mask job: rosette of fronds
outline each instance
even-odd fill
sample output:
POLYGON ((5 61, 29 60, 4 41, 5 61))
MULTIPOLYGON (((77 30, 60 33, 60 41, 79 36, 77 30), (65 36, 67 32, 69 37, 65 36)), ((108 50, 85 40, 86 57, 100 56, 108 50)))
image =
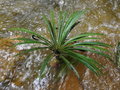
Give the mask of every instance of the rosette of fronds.
MULTIPOLYGON (((110 59, 110 56, 104 52, 108 52, 109 51, 105 48, 107 47, 111 46, 110 45, 100 42, 94 41, 94 40, 99 39, 101 39, 95 36, 100 36, 104 34, 98 33, 82 33, 77 35, 73 37, 68 37, 71 32, 76 25, 78 24, 78 20, 85 12, 84 10, 80 11, 77 11, 73 13, 70 15, 65 12, 59 12, 58 18, 56 21, 55 16, 53 11, 52 13, 51 11, 49 19, 46 15, 43 15, 43 19, 50 37, 50 38, 45 37, 45 36, 35 32, 34 31, 22 28, 15 28, 9 29, 15 31, 19 31, 31 34, 33 37, 32 39, 26 38, 15 38, 15 40, 21 40, 22 42, 16 44, 16 45, 27 44, 40 44, 40 47, 37 47, 26 50, 23 52, 31 52, 31 51, 44 49, 45 51, 47 49, 51 50, 51 53, 46 56, 42 63, 40 70, 40 74, 41 76, 45 75, 45 69, 49 63, 52 59, 52 58, 56 58, 59 61, 65 64, 69 69, 73 71, 78 78, 79 80, 80 78, 79 74, 75 67, 76 64, 73 62, 81 63, 83 64, 97 75, 100 75, 101 73, 101 69, 102 65, 100 63, 93 59, 85 55, 80 53, 82 51, 94 53, 105 57, 109 59, 110 59), (93 40, 92 42, 91 39, 93 40)), ((62 65, 61 66, 62 68, 62 65)))

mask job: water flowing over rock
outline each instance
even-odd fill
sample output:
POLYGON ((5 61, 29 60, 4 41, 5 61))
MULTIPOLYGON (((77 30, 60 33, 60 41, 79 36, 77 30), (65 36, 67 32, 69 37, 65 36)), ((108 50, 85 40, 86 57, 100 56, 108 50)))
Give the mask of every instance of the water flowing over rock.
POLYGON ((91 71, 87 69, 82 65, 81 64, 77 66, 77 70, 78 69, 80 74, 82 75, 81 81, 80 83, 72 72, 71 72, 67 75, 65 79, 63 77, 58 83, 54 82, 54 75, 51 73, 49 67, 48 70, 49 71, 46 75, 46 78, 43 78, 40 82, 38 77, 39 73, 40 62, 42 61, 43 57, 46 53, 46 52, 35 51, 35 52, 21 56, 14 57, 15 54, 21 52, 19 51, 25 48, 29 48, 32 47, 28 45, 24 46, 20 46, 17 48, 12 48, 12 45, 18 41, 14 41, 10 40, 12 37, 16 37, 17 33, 21 36, 32 37, 24 33, 6 31, 10 28, 17 27, 21 27, 33 30, 42 34, 45 35, 46 31, 42 21, 41 14, 44 13, 48 15, 49 15, 49 10, 53 9, 54 10, 55 10, 57 14, 59 10, 65 10, 71 12, 78 10, 87 9, 88 11, 83 17, 81 20, 81 24, 77 25, 74 29, 71 36, 76 35, 79 33, 87 32, 91 32, 102 33, 106 34, 101 41, 112 45, 114 47, 110 48, 110 52, 111 51, 113 56, 111 57, 114 57, 115 50, 114 48, 120 40, 120 0, 0 0, 0 90, 39 90, 78 90, 120 90, 120 71, 115 64, 110 61, 109 61, 102 57, 89 53, 86 54, 91 57, 96 59, 99 61, 105 66, 104 75, 103 75, 99 77, 95 76, 91 71))

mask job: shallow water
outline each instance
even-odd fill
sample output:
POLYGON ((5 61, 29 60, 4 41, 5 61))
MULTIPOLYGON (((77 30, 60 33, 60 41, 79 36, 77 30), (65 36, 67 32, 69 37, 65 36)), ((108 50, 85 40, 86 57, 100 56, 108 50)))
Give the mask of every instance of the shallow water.
POLYGON ((111 62, 99 56, 93 55, 95 54, 89 54, 88 52, 88 55, 96 59, 106 66, 104 73, 106 74, 99 77, 95 76, 92 72, 87 69, 82 65, 81 64, 77 66, 77 68, 82 78, 81 82, 79 83, 77 79, 73 73, 70 73, 65 79, 63 78, 57 83, 54 82, 54 75, 49 72, 47 73, 46 78, 43 79, 39 82, 38 78, 40 63, 43 58, 43 56, 48 52, 42 52, 38 51, 25 55, 21 57, 15 57, 13 56, 17 53, 21 51, 18 50, 26 49, 31 47, 33 46, 25 45, 15 48, 9 48, 15 43, 19 41, 11 41, 10 38, 16 37, 29 36, 26 34, 22 33, 20 34, 7 31, 8 28, 17 27, 22 27, 30 29, 38 32, 44 35, 46 32, 43 23, 41 19, 41 14, 44 13, 49 15, 49 9, 53 9, 57 12, 60 10, 66 10, 70 12, 72 12, 76 10, 87 9, 89 10, 83 17, 81 20, 81 24, 75 27, 74 31, 73 31, 71 36, 75 35, 79 33, 88 32, 99 32, 107 34, 105 35, 101 41, 111 44, 113 47, 109 49, 113 52, 112 55, 114 61, 114 59, 115 47, 120 40, 120 0, 0 0, 0 89, 13 90, 74 90, 87 90, 120 90, 120 70, 111 62))

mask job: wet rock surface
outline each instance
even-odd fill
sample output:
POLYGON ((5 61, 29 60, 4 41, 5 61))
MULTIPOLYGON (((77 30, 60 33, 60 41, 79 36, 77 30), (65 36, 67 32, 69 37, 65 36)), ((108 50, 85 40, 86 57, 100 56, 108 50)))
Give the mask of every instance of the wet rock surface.
MULTIPOLYGON (((89 9, 88 13, 81 19, 80 18, 81 22, 82 23, 75 27, 73 31, 71 36, 76 35, 79 33, 88 32, 104 33, 106 34, 101 41, 105 42, 114 46, 110 49, 112 52, 115 52, 114 48, 116 45, 120 40, 120 1, 118 0, 0 0, 0 89, 13 90, 58 90, 74 90, 83 90, 120 90, 120 73, 116 66, 111 62, 99 56, 97 56, 93 54, 92 55, 88 53, 88 56, 90 56, 104 64, 106 67, 104 71, 105 74, 100 77, 96 77, 92 72, 80 65, 77 67, 79 71, 79 72, 82 76, 81 84, 80 84, 75 76, 72 72, 70 72, 64 81, 63 77, 58 84, 54 83, 54 77, 49 71, 46 75, 46 78, 43 78, 40 83, 38 78, 40 63, 43 58, 41 57, 46 53, 42 54, 38 51, 29 54, 22 57, 14 57, 14 55, 20 51, 15 48, 10 49, 12 48, 10 47, 16 42, 14 42, 10 40, 11 36, 15 37, 16 34, 19 34, 23 36, 29 36, 27 35, 22 33, 16 32, 15 33, 8 31, 7 32, 8 28, 17 27, 21 27, 30 29, 34 31, 40 32, 41 34, 45 35, 46 29, 45 29, 41 18, 41 14, 44 13, 49 15, 49 9, 53 9, 57 12, 60 10, 66 10, 72 12, 76 10, 87 9, 89 9)), ((26 48, 32 47, 27 45, 28 47, 26 48)), ((114 57, 114 53, 112 54, 114 57)))

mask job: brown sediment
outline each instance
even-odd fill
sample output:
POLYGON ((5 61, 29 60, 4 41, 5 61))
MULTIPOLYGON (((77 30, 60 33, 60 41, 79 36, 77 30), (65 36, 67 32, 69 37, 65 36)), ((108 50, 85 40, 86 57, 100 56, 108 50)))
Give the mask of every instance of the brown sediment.
POLYGON ((84 90, 83 86, 81 82, 84 76, 85 71, 86 69, 84 65, 82 64, 78 64, 76 68, 80 76, 80 80, 78 80, 78 79, 74 73, 72 71, 68 74, 66 75, 68 75, 62 84, 60 85, 58 90, 74 90, 72 89, 77 90, 84 90))

